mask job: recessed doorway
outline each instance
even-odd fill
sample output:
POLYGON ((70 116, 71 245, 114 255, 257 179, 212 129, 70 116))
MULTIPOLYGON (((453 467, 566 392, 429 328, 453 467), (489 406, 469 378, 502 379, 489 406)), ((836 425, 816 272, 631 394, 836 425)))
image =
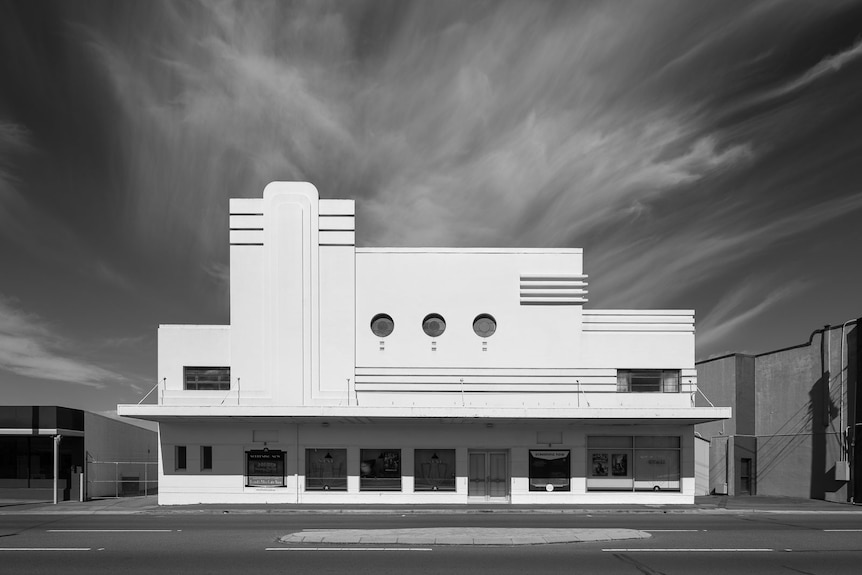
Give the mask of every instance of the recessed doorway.
POLYGON ((508 451, 476 450, 469 450, 469 474, 468 497, 488 501, 509 501, 509 476, 508 451))

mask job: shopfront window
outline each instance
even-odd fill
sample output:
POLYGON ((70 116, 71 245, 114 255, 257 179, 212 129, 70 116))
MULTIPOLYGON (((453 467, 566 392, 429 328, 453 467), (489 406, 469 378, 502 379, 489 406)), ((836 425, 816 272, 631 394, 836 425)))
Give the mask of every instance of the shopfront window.
POLYGON ((645 436, 643 437, 635 437, 635 467, 634 471, 635 489, 639 491, 657 490, 665 490, 678 491, 680 487, 680 437, 645 436))
POLYGON ((571 491, 570 474, 570 450, 529 450, 529 491, 571 491))
POLYGON ((246 466, 247 470, 246 485, 252 487, 284 487, 285 454, 283 451, 263 449, 265 450, 255 450, 246 452, 246 466))
POLYGON ((611 436, 607 437, 588 437, 588 470, 587 487, 591 490, 619 490, 632 491, 633 485, 630 464, 632 458, 633 438, 629 436, 611 436))
POLYGON ((680 488, 680 438, 676 436, 593 436, 588 438, 588 469, 587 490, 622 491, 671 490, 677 492, 680 488))
POLYGON ((45 436, 37 437, 0 437, 0 488, 41 487, 48 487, 52 485, 53 475, 53 438, 45 436))
POLYGON ((456 453, 454 449, 417 449, 414 453, 414 491, 456 491, 455 459, 456 453))
POLYGON ((360 453, 360 491, 401 491, 401 452, 397 449, 362 449, 360 453))
POLYGON ((347 449, 320 449, 306 449, 306 490, 310 491, 323 490, 347 491, 347 449))

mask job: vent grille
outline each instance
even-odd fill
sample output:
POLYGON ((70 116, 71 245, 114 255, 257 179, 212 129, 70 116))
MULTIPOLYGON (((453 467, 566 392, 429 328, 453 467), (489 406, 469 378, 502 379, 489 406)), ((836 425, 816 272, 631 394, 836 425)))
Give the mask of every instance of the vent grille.
POLYGON ((520 274, 520 305, 581 305, 587 302, 587 275, 581 274, 520 274))

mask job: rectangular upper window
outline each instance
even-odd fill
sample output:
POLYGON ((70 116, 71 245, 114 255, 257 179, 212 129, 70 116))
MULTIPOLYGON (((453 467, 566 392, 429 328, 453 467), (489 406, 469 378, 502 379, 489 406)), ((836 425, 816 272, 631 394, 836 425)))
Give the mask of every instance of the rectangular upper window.
POLYGON ((676 393, 680 391, 680 370, 657 370, 635 369, 622 369, 617 371, 617 392, 653 392, 676 393))
POLYGON ((230 367, 192 367, 186 366, 184 369, 184 390, 230 390, 230 367))

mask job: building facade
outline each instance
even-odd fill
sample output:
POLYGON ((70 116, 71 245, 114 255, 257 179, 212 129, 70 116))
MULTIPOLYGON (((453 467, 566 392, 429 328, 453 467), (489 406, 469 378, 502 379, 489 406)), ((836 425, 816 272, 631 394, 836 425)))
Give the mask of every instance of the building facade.
POLYGON ((585 310, 587 283, 581 249, 483 249, 355 248, 353 201, 320 199, 311 183, 274 182, 259 199, 233 199, 230 204, 230 326, 160 325, 157 404, 120 405, 119 414, 159 422, 160 439, 159 500, 163 505, 208 502, 345 503, 575 503, 694 502, 694 424, 730 417, 729 407, 695 407, 694 318, 689 310, 585 310))
POLYGON ((862 455, 862 446, 857 438, 861 424, 858 415, 862 409, 862 396, 857 392, 861 344, 857 319, 834 326, 827 326, 812 333, 807 343, 757 355, 733 354, 696 363, 699 386, 710 401, 733 407, 733 419, 697 425, 696 432, 709 443, 709 492, 733 495, 765 495, 803 497, 841 502, 854 501, 862 491, 862 480, 855 464, 862 455))
POLYGON ((156 459, 158 440, 156 432, 86 411, 58 406, 0 405, 0 499, 57 501, 152 493, 157 493, 157 468, 150 465, 156 459))

